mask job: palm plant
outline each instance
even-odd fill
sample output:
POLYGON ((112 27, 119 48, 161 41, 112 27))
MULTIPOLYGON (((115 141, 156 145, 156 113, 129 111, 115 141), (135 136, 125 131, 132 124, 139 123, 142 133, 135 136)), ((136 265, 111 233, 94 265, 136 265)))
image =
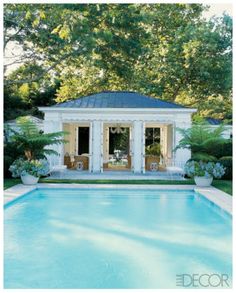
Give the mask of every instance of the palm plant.
POLYGON ((154 143, 150 145, 148 145, 145 149, 145 154, 147 155, 158 156, 162 156, 161 149, 161 147, 159 143, 154 143))
POLYGON ((192 159, 198 161, 216 161, 217 159, 215 150, 221 148, 224 144, 228 143, 228 139, 223 138, 222 134, 225 130, 224 125, 221 125, 216 128, 212 130, 210 125, 199 123, 198 124, 194 124, 191 128, 187 129, 182 129, 178 128, 177 130, 182 134, 182 138, 179 142, 174 151, 181 148, 190 149, 192 153, 192 159))
POLYGON ((37 125, 27 116, 23 117, 20 117, 16 120, 17 124, 18 130, 11 129, 12 134, 11 140, 17 147, 18 150, 25 156, 28 161, 38 159, 46 158, 46 155, 59 155, 55 150, 48 148, 49 146, 62 144, 68 142, 64 139, 64 135, 68 133, 62 131, 58 132, 50 133, 45 133, 37 128, 37 125))

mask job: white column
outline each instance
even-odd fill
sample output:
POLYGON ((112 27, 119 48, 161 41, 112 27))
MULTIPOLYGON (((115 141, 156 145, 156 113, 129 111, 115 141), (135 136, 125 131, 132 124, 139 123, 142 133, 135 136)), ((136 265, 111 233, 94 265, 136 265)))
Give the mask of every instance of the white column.
POLYGON ((142 172, 142 168, 143 162, 142 164, 143 158, 142 147, 143 147, 142 143, 143 133, 143 125, 142 121, 134 121, 133 126, 133 169, 134 173, 140 173, 142 172))
POLYGON ((163 125, 160 130, 161 130, 160 135, 161 133, 161 151, 163 156, 164 162, 167 162, 167 126, 165 125, 163 125))
MULTIPOLYGON (((175 161, 175 166, 178 166, 183 167, 186 162, 191 158, 191 151, 187 149, 179 149, 174 153, 175 161)), ((175 134, 175 137, 174 148, 178 145, 180 140, 182 139, 182 135, 181 134, 176 128, 186 129, 187 128, 191 127, 192 126, 188 124, 190 123, 181 122, 177 122, 176 121, 174 130, 175 134)))
POLYGON ((146 142, 145 135, 145 128, 146 130, 145 125, 145 124, 143 121, 142 126, 142 173, 145 173, 146 169, 145 168, 145 146, 146 142))
POLYGON ((102 132, 103 123, 100 121, 93 121, 92 130, 92 172, 96 173, 97 172, 101 172, 102 170, 103 159, 102 156, 103 143, 102 136, 102 132))
POLYGON ((129 129, 129 153, 131 160, 131 171, 133 171, 133 127, 132 125, 129 129))
MULTIPOLYGON (((57 155, 52 155, 48 156, 48 160, 51 167, 57 165, 65 164, 64 163, 64 148, 63 144, 59 144, 61 145, 53 145, 47 148, 49 148, 54 150, 59 154, 57 155)), ((45 120, 44 123, 44 132, 46 133, 59 132, 63 130, 63 124, 61 119, 57 120, 45 120)))
MULTIPOLYGON (((163 156, 164 156, 164 131, 163 127, 164 126, 160 127, 160 150, 163 156)), ((160 163, 163 164, 163 160, 161 156, 160 161, 160 163)))
POLYGON ((100 165, 100 172, 103 173, 103 164, 104 160, 103 158, 103 154, 104 144, 103 146, 104 141, 103 136, 104 138, 104 131, 103 122, 101 122, 101 126, 99 127, 101 127, 100 138, 101 143, 100 146, 100 154, 101 152, 100 158, 101 156, 100 165))
POLYGON ((103 159, 104 163, 107 163, 109 160, 109 128, 110 127, 106 126, 104 128, 103 144, 103 159))
POLYGON ((89 172, 92 172, 93 170, 93 154, 92 156, 93 152, 93 122, 90 122, 89 137, 89 172))
POLYGON ((168 125, 167 128, 167 164, 169 164, 171 162, 173 155, 172 151, 173 147, 173 125, 168 125))

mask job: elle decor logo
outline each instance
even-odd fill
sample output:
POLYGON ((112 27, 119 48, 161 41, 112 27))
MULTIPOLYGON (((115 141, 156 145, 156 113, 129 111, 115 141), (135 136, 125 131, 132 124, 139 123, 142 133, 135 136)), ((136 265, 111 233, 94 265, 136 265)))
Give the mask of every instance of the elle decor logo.
POLYGON ((228 288, 230 287, 229 282, 229 276, 226 274, 180 274, 176 275, 176 285, 177 287, 198 288, 228 288))

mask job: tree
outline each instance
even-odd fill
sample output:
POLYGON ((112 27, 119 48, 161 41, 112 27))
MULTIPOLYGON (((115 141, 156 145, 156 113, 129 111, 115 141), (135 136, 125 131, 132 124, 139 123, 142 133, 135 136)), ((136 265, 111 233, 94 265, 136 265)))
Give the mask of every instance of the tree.
MULTIPOLYGON (((76 71, 76 62, 73 66, 66 74, 61 74, 61 87, 58 92, 56 102, 67 101, 69 92, 72 98, 78 97, 78 93, 85 95, 95 91, 108 90, 133 90, 166 99, 165 94, 165 88, 167 83, 174 88, 176 81, 169 78, 174 76, 177 80, 178 78, 182 64, 179 60, 178 67, 174 68, 172 60, 179 53, 173 49, 170 56, 168 49, 171 46, 176 46, 176 30, 180 29, 180 33, 184 35, 185 29, 188 25, 200 21, 201 12, 204 8, 200 5, 170 5, 157 4, 153 5, 116 5, 103 7, 102 19, 108 19, 105 23, 100 23, 98 29, 106 29, 110 36, 107 40, 98 44, 95 54, 90 56, 89 62, 84 64, 83 69, 76 74, 72 74, 76 71), (110 20, 112 15, 116 15, 114 22, 110 20), (132 47, 133 57, 130 53, 132 47), (167 56, 163 55, 166 51, 167 56)), ((172 95, 168 95, 167 99, 171 100, 172 95)), ((183 45, 183 41, 179 45, 183 45)))
MULTIPOLYGON (((137 56, 136 52, 141 47, 136 45, 140 38, 137 38, 141 31, 145 33, 144 29, 137 25, 136 21, 139 21, 139 16, 134 5, 84 5, 64 4, 60 5, 10 4, 6 4, 4 16, 4 48, 6 48, 8 43, 15 41, 23 46, 24 52, 21 58, 18 62, 37 60, 41 65, 42 71, 37 73, 35 76, 24 79, 14 80, 6 79, 6 84, 25 83, 39 80, 46 73, 57 67, 66 66, 70 63, 85 61, 87 56, 99 54, 101 57, 110 53, 106 46, 111 39, 119 45, 119 55, 129 54, 129 58, 137 56), (113 27, 120 32, 117 36, 109 29, 113 27), (132 38, 127 38, 126 33, 132 33, 132 38), (136 14, 135 18, 128 17, 132 14, 136 14), (118 18, 122 18, 120 23, 118 18), (112 24, 116 21, 116 25, 112 24)), ((96 62, 106 64, 101 58, 96 62)), ((128 71, 130 64, 125 64, 128 71)), ((120 67, 120 63, 116 63, 116 66, 120 67)))
POLYGON ((186 69, 186 73, 185 84, 179 88, 179 92, 176 96, 175 101, 185 104, 192 107, 197 107, 200 115, 204 117, 212 116, 210 117, 221 119, 230 117, 232 110, 232 19, 228 15, 224 15, 221 17, 212 19, 208 22, 200 24, 195 30, 192 39, 184 45, 184 55, 185 59, 184 66, 186 69))
POLYGON ((232 19, 227 15, 207 21, 202 18, 202 12, 206 9, 203 5, 195 4, 60 4, 6 4, 4 12, 5 38, 5 48, 12 42, 16 42, 22 46, 23 51, 24 73, 14 76, 8 74, 5 78, 5 85, 7 89, 18 84, 18 90, 23 85, 23 93, 35 82, 41 86, 47 80, 58 79, 60 84, 53 98, 58 102, 64 101, 104 90, 132 90, 163 99, 198 108, 200 116, 209 116, 217 118, 231 118, 232 92, 232 19))
MULTIPOLYGON (((198 161, 216 161, 221 155, 220 149, 230 142, 230 139, 225 139, 222 135, 225 130, 224 125, 221 125, 214 129, 212 129, 210 125, 199 123, 197 124, 193 124, 191 128, 187 129, 182 129, 178 128, 177 131, 181 132, 182 138, 179 142, 174 151, 182 148, 191 150, 192 155, 191 159, 198 161)), ((229 153, 224 155, 230 155, 229 153)))
POLYGON ((31 121, 29 117, 19 117, 17 120, 17 125, 19 129, 18 131, 11 129, 11 131, 14 135, 11 138, 11 142, 17 146, 17 148, 25 157, 28 161, 35 159, 46 158, 46 155, 59 155, 56 151, 47 147, 54 145, 62 144, 68 142, 64 138, 65 132, 44 133, 37 128, 36 124, 31 121))
MULTIPOLYGON (((38 106, 49 106, 55 103, 54 99, 57 91, 61 83, 56 79, 52 79, 50 76, 46 76, 41 82, 34 82, 19 84, 13 84, 10 86, 4 86, 4 119, 9 120, 14 119, 19 116, 30 115, 37 116, 41 118, 43 117, 42 113, 38 111, 38 106)), ((30 68, 26 65, 22 65, 8 76, 13 80, 19 78, 25 78, 30 73, 31 67, 30 68)), ((40 66, 34 64, 34 72, 41 70, 40 66)))

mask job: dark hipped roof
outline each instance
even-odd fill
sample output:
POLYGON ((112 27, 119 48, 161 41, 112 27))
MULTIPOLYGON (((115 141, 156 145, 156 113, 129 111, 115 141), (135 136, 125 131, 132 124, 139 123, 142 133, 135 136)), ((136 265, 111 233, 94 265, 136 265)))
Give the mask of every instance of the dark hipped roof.
POLYGON ((168 102, 155 98, 143 95, 135 92, 123 91, 106 91, 79 98, 58 104, 51 107, 66 108, 186 108, 174 103, 168 102))
POLYGON ((205 119, 209 124, 214 125, 218 125, 222 124, 223 121, 222 120, 209 117, 205 118, 205 119))

